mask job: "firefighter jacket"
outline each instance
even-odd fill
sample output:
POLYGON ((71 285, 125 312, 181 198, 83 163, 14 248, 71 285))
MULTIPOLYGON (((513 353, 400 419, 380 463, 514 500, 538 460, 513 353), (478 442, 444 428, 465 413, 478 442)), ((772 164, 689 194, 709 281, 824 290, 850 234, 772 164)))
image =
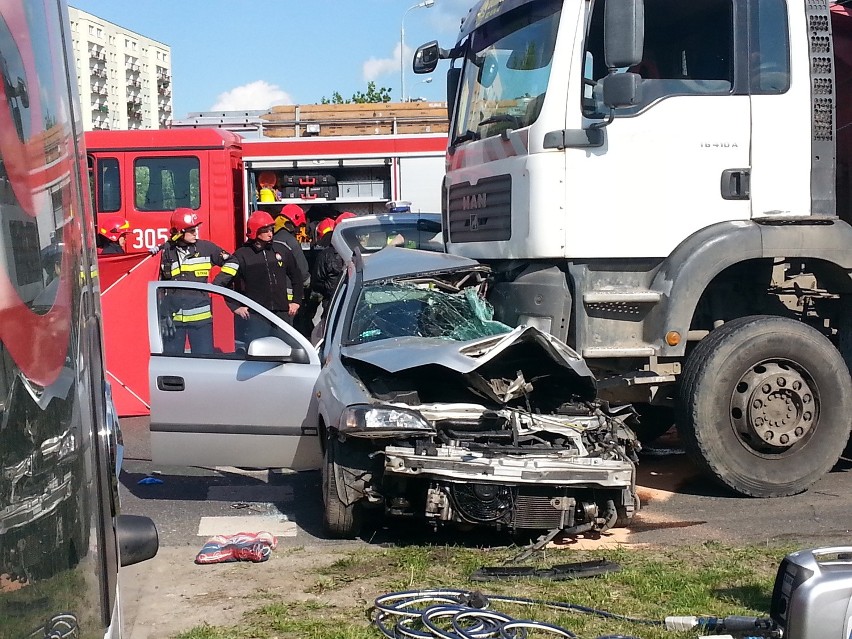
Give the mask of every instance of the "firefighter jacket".
POLYGON ((344 265, 343 260, 334 247, 328 246, 322 250, 316 260, 312 277, 313 289, 323 297, 323 302, 326 306, 334 293, 341 278, 344 270, 344 265))
POLYGON ((297 266, 293 254, 276 243, 263 243, 252 241, 237 249, 227 261, 213 283, 222 286, 229 286, 232 282, 236 284, 235 289, 271 311, 287 312, 290 302, 301 305, 304 294, 303 277, 297 266), (292 287, 293 293, 292 300, 288 300, 288 287, 292 287))
MULTIPOLYGON (((161 252, 160 269, 160 280, 168 280, 207 283, 213 266, 223 266, 229 254, 213 242, 199 239, 196 243, 185 245, 170 241, 166 243, 161 252)), ((179 290, 171 290, 161 304, 161 314, 168 313, 177 326, 189 327, 212 323, 212 309, 209 295, 203 291, 179 290)))
POLYGON ((283 248, 292 252, 294 258, 297 266, 303 277, 302 280, 305 288, 310 287, 310 271, 307 259, 300 243, 293 234, 289 232, 286 228, 283 227, 273 235, 273 243, 280 245, 278 248, 283 248))

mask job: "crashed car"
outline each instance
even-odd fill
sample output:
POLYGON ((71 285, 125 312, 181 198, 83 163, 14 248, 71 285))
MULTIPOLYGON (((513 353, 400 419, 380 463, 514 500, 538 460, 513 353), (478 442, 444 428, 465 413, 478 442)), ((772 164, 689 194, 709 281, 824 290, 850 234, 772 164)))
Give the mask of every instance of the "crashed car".
POLYGON ((209 285, 180 282, 151 282, 149 301, 151 336, 151 446, 155 464, 308 468, 321 466, 326 529, 336 537, 353 537, 370 514, 424 519, 435 524, 482 525, 505 530, 562 530, 572 533, 603 530, 628 522, 638 505, 635 493, 634 436, 626 421, 633 411, 612 409, 596 400, 595 379, 579 356, 562 342, 532 326, 510 327, 495 321, 485 297, 490 271, 472 259, 391 246, 365 258, 356 253, 332 301, 323 340, 318 352, 287 324, 237 293, 209 285), (189 287, 206 290, 213 298, 217 353, 164 355, 155 314, 168 289, 189 287), (241 344, 234 318, 222 314, 233 300, 269 320, 269 336, 241 344))

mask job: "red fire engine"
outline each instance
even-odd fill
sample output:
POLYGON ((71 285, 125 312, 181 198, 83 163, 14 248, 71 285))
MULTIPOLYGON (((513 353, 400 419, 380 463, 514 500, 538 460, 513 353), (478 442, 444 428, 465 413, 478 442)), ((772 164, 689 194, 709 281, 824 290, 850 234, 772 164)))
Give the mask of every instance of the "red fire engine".
POLYGON ((253 209, 264 209, 275 215, 285 203, 297 203, 305 209, 310 223, 347 210, 359 214, 383 213, 387 201, 404 199, 412 202, 412 211, 439 211, 447 134, 403 134, 335 137, 247 138, 230 131, 214 128, 181 128, 164 130, 94 131, 85 133, 95 210, 99 214, 118 214, 129 220, 131 228, 124 255, 102 255, 99 261, 108 378, 113 382, 116 407, 120 416, 148 414, 147 333, 143 309, 147 282, 157 278, 158 257, 149 254, 168 239, 170 213, 179 206, 192 208, 202 221, 201 236, 231 251, 243 242, 246 218, 253 209))

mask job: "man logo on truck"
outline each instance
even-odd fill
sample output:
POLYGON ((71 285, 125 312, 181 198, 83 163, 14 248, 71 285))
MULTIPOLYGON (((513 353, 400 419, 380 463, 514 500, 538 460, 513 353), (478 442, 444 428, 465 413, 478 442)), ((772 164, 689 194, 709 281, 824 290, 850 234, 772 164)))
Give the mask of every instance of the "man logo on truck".
POLYGON ((462 204, 463 210, 473 210, 486 208, 486 198, 487 194, 483 193, 463 197, 462 204))

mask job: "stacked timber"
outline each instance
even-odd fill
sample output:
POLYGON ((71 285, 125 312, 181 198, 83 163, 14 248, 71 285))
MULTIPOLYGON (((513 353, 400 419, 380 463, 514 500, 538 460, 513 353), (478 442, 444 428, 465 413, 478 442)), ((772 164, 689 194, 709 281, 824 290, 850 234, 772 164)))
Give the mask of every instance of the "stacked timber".
POLYGON ((406 102, 402 103, 365 103, 273 106, 266 114, 261 115, 264 137, 340 136, 443 133, 448 133, 448 120, 446 102, 406 102))

